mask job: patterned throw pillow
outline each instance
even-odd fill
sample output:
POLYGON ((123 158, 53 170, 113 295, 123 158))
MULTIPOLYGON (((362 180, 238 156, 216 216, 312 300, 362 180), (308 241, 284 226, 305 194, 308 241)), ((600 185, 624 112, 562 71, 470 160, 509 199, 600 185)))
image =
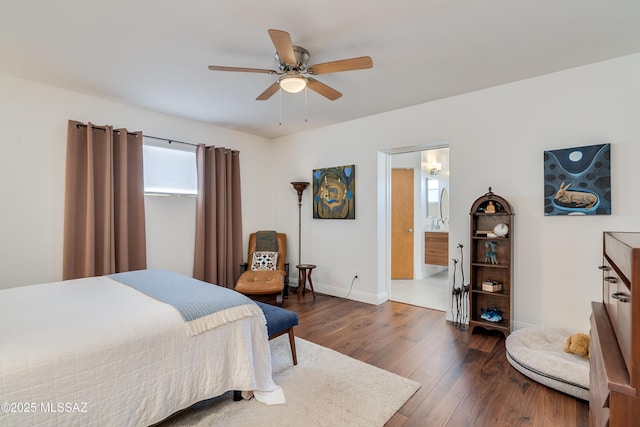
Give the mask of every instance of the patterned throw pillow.
POLYGON ((251 270, 255 271, 266 270, 276 270, 277 264, 278 253, 276 252, 257 251, 253 253, 253 257, 251 265, 251 270))

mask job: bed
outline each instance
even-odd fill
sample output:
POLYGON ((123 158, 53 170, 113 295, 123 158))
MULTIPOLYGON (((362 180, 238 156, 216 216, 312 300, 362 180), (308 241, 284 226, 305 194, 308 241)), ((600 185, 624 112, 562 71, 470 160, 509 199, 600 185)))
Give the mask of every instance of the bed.
MULTIPOLYGON (((236 390, 254 394, 257 400, 268 404, 284 402, 284 396, 281 389, 272 380, 271 361, 264 315, 249 299, 243 315, 232 316, 233 309, 226 309, 216 325, 190 329, 182 314, 173 306, 108 276, 97 277, 5 289, 0 292, 0 425, 65 426, 80 425, 84 426, 111 425, 141 426, 154 424, 199 401, 236 390)), ((195 279, 160 271, 188 281, 195 279)), ((144 270, 142 274, 160 274, 157 270, 144 270)))
POLYGON ((564 352, 564 346, 568 337, 580 331, 566 328, 538 327, 527 327, 515 331, 508 336, 505 343, 507 360, 513 367, 524 375, 544 385, 583 400, 589 401, 589 360, 574 354, 564 352))

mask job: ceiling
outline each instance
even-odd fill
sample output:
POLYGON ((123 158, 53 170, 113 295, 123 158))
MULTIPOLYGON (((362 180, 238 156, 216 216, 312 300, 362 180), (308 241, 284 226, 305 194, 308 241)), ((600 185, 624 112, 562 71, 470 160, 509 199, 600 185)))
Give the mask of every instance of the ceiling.
POLYGON ((635 0, 401 0, 392 1, 350 0, 298 1, 284 0, 110 0, 106 2, 79 0, 0 0, 0 73, 269 138, 291 134, 595 62, 640 52, 640 2, 635 0), (299 94, 277 93, 266 102, 254 99, 278 77, 266 74, 217 72, 207 70, 208 65, 274 69, 276 52, 266 31, 271 28, 289 31, 294 44, 309 50, 312 64, 366 55, 373 57, 373 69, 319 75, 315 78, 343 93, 342 98, 332 102, 311 91, 299 94))

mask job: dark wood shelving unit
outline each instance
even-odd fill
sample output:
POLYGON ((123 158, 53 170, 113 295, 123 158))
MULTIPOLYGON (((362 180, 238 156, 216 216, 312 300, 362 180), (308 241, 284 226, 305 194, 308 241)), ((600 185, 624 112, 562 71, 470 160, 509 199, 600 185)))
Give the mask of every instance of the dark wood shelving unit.
POLYGON ((513 297, 513 250, 514 212, 509 202, 505 199, 493 193, 489 187, 489 192, 475 200, 470 211, 470 257, 471 287, 469 295, 469 305, 470 309, 469 330, 473 333, 476 328, 483 328, 487 330, 497 330, 508 336, 511 332, 513 297), (494 309, 502 312, 502 319, 498 321, 490 321, 481 317, 484 309, 494 309), (502 284, 502 290, 493 292, 484 290, 482 284, 488 281, 492 281, 502 284), (498 224, 505 224, 508 229, 507 234, 501 236, 496 234, 494 230, 498 224))

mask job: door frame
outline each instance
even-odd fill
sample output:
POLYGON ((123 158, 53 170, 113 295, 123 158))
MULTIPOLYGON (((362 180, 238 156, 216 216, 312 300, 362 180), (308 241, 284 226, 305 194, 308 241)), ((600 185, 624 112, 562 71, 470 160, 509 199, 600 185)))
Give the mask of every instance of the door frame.
POLYGON ((445 142, 440 142, 431 144, 422 144, 411 146, 391 148, 378 151, 377 162, 378 175, 377 184, 377 204, 378 208, 377 227, 377 289, 383 291, 384 301, 388 301, 390 293, 391 275, 391 155, 412 152, 429 150, 443 148, 450 148, 450 144, 445 142))

